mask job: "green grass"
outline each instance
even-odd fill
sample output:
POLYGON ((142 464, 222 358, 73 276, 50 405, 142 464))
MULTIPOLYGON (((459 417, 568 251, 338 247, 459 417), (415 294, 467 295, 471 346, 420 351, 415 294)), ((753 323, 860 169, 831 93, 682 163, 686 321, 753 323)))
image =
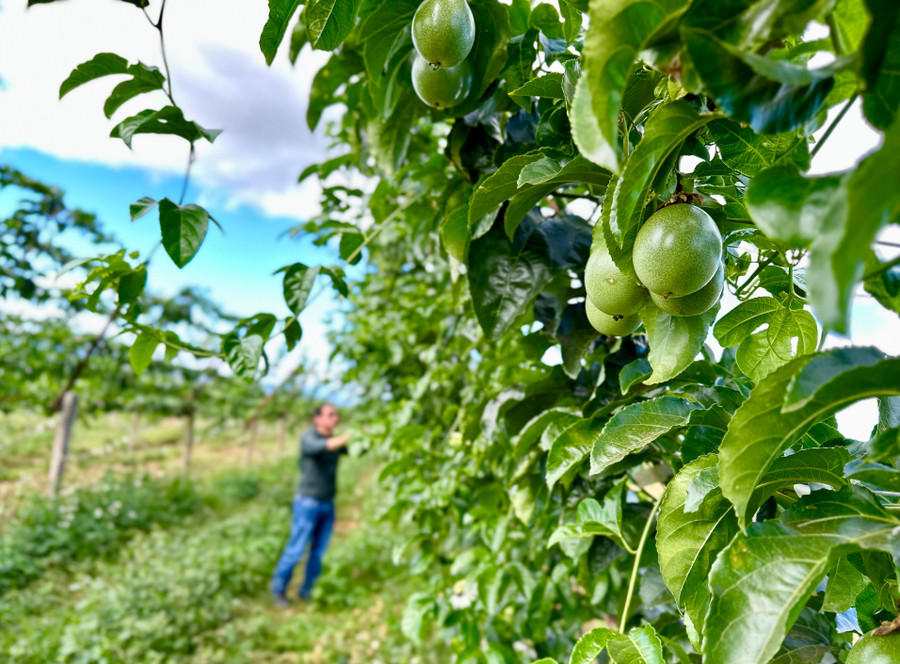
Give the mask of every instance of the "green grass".
MULTIPOLYGON (((301 663, 444 662, 447 649, 432 643, 410 644, 400 628, 407 597, 424 589, 419 580, 391 562, 391 550, 409 535, 369 520, 383 499, 374 481, 378 468, 373 458, 346 458, 341 464, 337 528, 312 602, 280 612, 273 610, 268 592, 269 577, 286 538, 290 521, 290 504, 297 481, 296 458, 287 457, 274 463, 261 464, 248 473, 236 468, 216 470, 196 477, 190 482, 202 502, 202 508, 149 524, 147 529, 116 530, 114 551, 88 548, 61 565, 59 560, 43 567, 31 582, 0 597, 0 652, 9 664, 152 662, 181 663, 301 663)), ((105 491, 114 491, 115 480, 96 490, 102 502, 105 491)), ((150 483, 163 491, 167 481, 150 483)))

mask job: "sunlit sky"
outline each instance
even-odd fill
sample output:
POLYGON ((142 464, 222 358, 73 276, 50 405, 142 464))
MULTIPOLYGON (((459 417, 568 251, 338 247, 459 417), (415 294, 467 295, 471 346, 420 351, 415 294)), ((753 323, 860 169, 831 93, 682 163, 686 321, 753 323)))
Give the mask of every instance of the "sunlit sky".
MULTIPOLYGON (((201 286, 228 310, 244 316, 266 310, 282 317, 288 313, 275 269, 294 262, 334 263, 336 251, 285 237, 284 231, 317 212, 319 189, 314 177, 297 186, 297 175, 310 163, 324 159, 328 143, 321 130, 313 135, 304 121, 311 78, 329 55, 304 49, 296 68, 291 66, 283 48, 272 67, 267 67, 257 44, 266 17, 267 3, 232 0, 192 0, 168 3, 165 18, 167 51, 175 98, 188 117, 207 127, 225 130, 214 145, 200 144, 187 201, 202 203, 225 228, 224 235, 212 226, 198 257, 180 271, 162 254, 151 266, 149 287, 158 293, 172 293, 186 286, 201 286)), ((0 1, 0 161, 65 190, 67 205, 97 212, 105 228, 131 248, 146 253, 158 240, 158 225, 152 215, 130 224, 127 205, 142 196, 178 198, 187 155, 186 143, 172 137, 136 136, 132 151, 108 134, 117 121, 149 106, 159 107, 166 101, 161 92, 143 95, 121 107, 110 121, 103 116, 102 103, 119 78, 99 79, 58 98, 59 85, 74 67, 101 52, 115 52, 129 60, 162 67, 158 36, 139 9, 123 1, 105 0, 40 4, 26 10, 24 2, 0 1)), ((813 173, 846 170, 879 144, 879 135, 866 125, 857 107, 851 111, 814 160, 813 173)), ((892 354, 900 354, 897 317, 885 312, 870 298, 856 298, 851 340, 875 344, 892 354)), ((304 341, 279 371, 291 371, 300 352, 323 363, 330 351, 324 338, 328 316, 338 306, 334 296, 321 297, 303 316, 304 341)), ((845 433, 864 438, 872 421, 872 403, 845 412, 841 419, 845 433)), ((150 15, 157 16, 159 2, 151 2, 150 15)), ((828 345, 849 343, 834 336, 828 345)), ((0 195, 0 211, 11 201, 0 195)))

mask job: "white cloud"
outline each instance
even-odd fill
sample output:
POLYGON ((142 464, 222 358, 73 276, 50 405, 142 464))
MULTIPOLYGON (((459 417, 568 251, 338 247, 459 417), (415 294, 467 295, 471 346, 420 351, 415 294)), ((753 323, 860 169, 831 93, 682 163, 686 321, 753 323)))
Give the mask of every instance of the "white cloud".
MULTIPOLYGON (((166 45, 175 99, 185 110, 186 116, 209 128, 225 129, 213 145, 199 143, 194 175, 206 198, 230 206, 245 202, 270 215, 310 216, 319 209, 316 183, 297 188, 295 179, 306 165, 322 159, 327 145, 321 131, 315 136, 306 125, 306 107, 313 76, 330 54, 305 50, 296 69, 290 65, 283 48, 272 67, 267 67, 258 45, 259 34, 266 19, 267 3, 232 0, 195 0, 167 5, 165 17, 166 45)), ((31 148, 62 158, 107 164, 137 166, 168 173, 183 173, 187 158, 187 146, 180 138, 157 136, 136 136, 132 151, 108 134, 118 121, 148 106, 158 108, 167 102, 162 92, 143 95, 127 103, 108 121, 101 112, 104 100, 121 76, 89 82, 58 100, 58 87, 74 67, 101 52, 110 52, 163 69, 157 33, 138 9, 125 2, 94 2, 41 4, 26 10, 20 3, 3 5, 0 23, 0 145, 10 148, 31 148)), ((158 7, 149 11, 155 18, 158 7)))

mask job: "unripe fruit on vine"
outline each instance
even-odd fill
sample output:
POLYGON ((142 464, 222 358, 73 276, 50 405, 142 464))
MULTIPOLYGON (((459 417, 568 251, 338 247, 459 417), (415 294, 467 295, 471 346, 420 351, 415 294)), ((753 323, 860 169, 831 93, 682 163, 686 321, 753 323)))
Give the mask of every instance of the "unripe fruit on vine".
POLYGON ((859 640, 852 648, 846 660, 846 664, 897 664, 900 660, 900 633, 896 632, 885 636, 868 635, 859 640))
POLYGON ((694 293, 708 283, 716 271, 721 260, 722 238, 712 218, 698 207, 688 204, 675 204, 663 208, 651 215, 636 236, 633 252, 633 261, 636 274, 640 280, 652 293, 680 297, 694 293))
POLYGON ((718 302, 722 295, 724 288, 724 265, 720 262, 719 267, 709 282, 697 291, 688 295, 680 297, 669 296, 668 298, 651 292, 651 298, 659 309, 675 317, 686 317, 698 315, 708 310, 718 302))
POLYGON ((475 23, 473 14, 466 0, 424 0, 418 8, 412 20, 412 37, 415 48, 433 68, 456 66, 466 58, 474 45, 475 35, 475 23))
POLYGON ((648 296, 648 291, 633 278, 629 278, 619 270, 606 248, 601 245, 593 249, 585 269, 585 286, 588 299, 601 311, 611 315, 627 316, 636 313, 644 304, 648 296))
POLYGON ((451 108, 459 104, 464 100, 471 90, 473 76, 471 63, 466 59, 455 67, 434 69, 419 55, 415 54, 412 69, 412 83, 417 94, 423 102, 435 109, 444 109, 451 108))
POLYGON ((592 326, 600 333, 609 336, 624 336, 632 333, 641 325, 641 318, 636 314, 625 316, 615 316, 607 314, 601 311, 587 298, 585 304, 587 317, 592 326))

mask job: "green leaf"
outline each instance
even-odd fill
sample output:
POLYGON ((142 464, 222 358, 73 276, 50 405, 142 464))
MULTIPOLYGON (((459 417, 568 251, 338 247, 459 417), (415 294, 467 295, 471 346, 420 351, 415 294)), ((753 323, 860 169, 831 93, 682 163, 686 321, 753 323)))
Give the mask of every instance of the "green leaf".
POLYGON ((553 274, 545 243, 541 242, 534 232, 537 227, 533 224, 521 225, 516 232, 514 241, 509 241, 502 229, 495 228, 471 244, 469 252, 468 272, 469 284, 476 315, 485 334, 490 339, 499 339, 514 325, 519 318, 528 312, 535 297, 552 280, 553 274))
POLYGON ((201 245, 207 232, 208 222, 211 218, 206 210, 199 206, 191 204, 182 206, 174 203, 167 198, 159 201, 160 223, 163 247, 178 267, 182 268, 195 256, 201 245))
POLYGON ((687 400, 669 396, 661 396, 626 406, 612 417, 594 440, 591 452, 591 474, 597 474, 647 445, 671 430, 685 425, 692 410, 699 409, 701 405, 687 400))
POLYGON ((808 178, 801 176, 796 167, 787 165, 773 167, 758 174, 750 181, 745 198, 745 204, 753 220, 768 238, 779 242, 790 248, 806 248, 815 240, 822 226, 822 219, 828 215, 846 216, 846 201, 841 198, 841 178, 834 176, 808 178))
POLYGON ((875 365, 885 359, 885 353, 875 347, 851 347, 834 349, 828 353, 827 360, 818 358, 814 361, 804 366, 797 374, 793 376, 788 386, 782 406, 783 412, 791 412, 804 407, 815 397, 819 389, 826 385, 846 371, 859 367, 875 365))
POLYGON ((540 3, 532 9, 529 21, 531 26, 541 31, 548 37, 552 39, 563 39, 563 27, 561 23, 559 14, 554 6, 546 3, 540 3))
POLYGON ((285 36, 289 23, 301 4, 303 4, 301 0, 268 0, 268 16, 260 35, 259 45, 268 65, 271 65, 279 47, 285 36))
MULTIPOLYGON (((894 24, 874 86, 868 88, 863 96, 863 108, 866 119, 879 129, 886 130, 897 122, 900 103, 900 20, 895 18, 894 24)), ((876 21, 884 20, 879 16, 876 21)))
POLYGON ((152 360, 153 354, 160 343, 158 339, 142 331, 135 339, 129 351, 129 361, 136 375, 141 375, 149 366, 152 360))
POLYGON ((719 450, 720 464, 720 480, 724 495, 733 503, 742 526, 751 519, 751 497, 775 460, 801 435, 813 425, 853 402, 870 397, 900 394, 900 360, 884 360, 876 364, 849 368, 822 385, 803 407, 789 412, 783 412, 782 408, 789 385, 796 374, 811 364, 814 372, 818 366, 829 367, 835 360, 835 350, 813 356, 802 356, 775 371, 761 381, 735 413, 719 450))
POLYGON ((119 304, 129 304, 134 303, 143 291, 147 280, 147 274, 146 265, 142 265, 137 268, 125 274, 120 278, 117 290, 119 304))
POLYGON ((293 349, 302 338, 302 329, 300 323, 295 317, 291 317, 285 324, 284 332, 286 344, 288 351, 294 350, 293 349))
POLYGON ((707 582, 710 569, 717 556, 728 544, 739 530, 730 504, 723 497, 719 487, 713 488, 695 510, 687 511, 686 504, 690 487, 703 474, 715 470, 718 457, 714 455, 706 455, 683 467, 668 484, 660 506, 657 535, 657 548, 662 576, 684 616, 689 635, 694 643, 699 643, 699 633, 710 599, 710 593, 707 582))
POLYGON ((653 626, 645 624, 640 627, 630 630, 628 634, 609 641, 607 648, 609 652, 611 664, 666 664, 662 649, 662 643, 653 626))
POLYGON ((817 316, 827 328, 842 332, 847 331, 849 310, 855 287, 863 275, 864 266, 872 244, 880 230, 900 213, 900 188, 883 186, 884 173, 900 172, 900 119, 884 135, 882 147, 864 160, 857 169, 844 177, 846 185, 846 215, 830 213, 824 216, 817 236, 811 247, 809 268, 807 274, 810 298, 817 316))
POLYGON ((730 347, 738 344, 760 327, 767 324, 782 307, 781 303, 776 299, 768 297, 759 297, 742 302, 722 317, 716 324, 713 331, 716 339, 723 347, 730 347))
POLYGON ((143 197, 129 206, 131 220, 135 221, 149 212, 157 205, 158 201, 150 197, 143 197))
POLYGON ((578 111, 579 118, 572 125, 580 124, 584 129, 575 130, 576 141, 585 157, 614 172, 618 172, 622 153, 618 138, 620 109, 625 88, 631 73, 636 67, 637 54, 658 34, 671 27, 690 4, 685 0, 596 0, 590 4, 590 27, 585 36, 584 49, 585 89, 575 94, 582 96, 581 104, 588 103, 578 111), (578 140, 589 135, 591 141, 578 140), (588 110, 593 117, 592 124, 588 110))
POLYGON ((252 381, 257 372, 263 351, 264 341, 262 336, 255 334, 250 334, 240 339, 236 333, 230 333, 223 338, 222 349, 226 359, 235 375, 248 382, 252 381))
POLYGON ((131 149, 132 139, 137 134, 168 134, 180 136, 192 144, 202 138, 212 143, 222 131, 206 129, 194 122, 185 120, 181 109, 174 106, 166 106, 159 110, 145 110, 124 120, 114 127, 110 136, 116 138, 121 138, 126 145, 131 149))
POLYGON ((755 132, 766 134, 777 134, 797 129, 816 116, 824 107, 829 93, 834 86, 835 78, 826 71, 810 69, 741 50, 707 33, 692 29, 682 29, 685 50, 704 87, 730 117, 750 125, 755 132))
POLYGON ((652 368, 649 361, 645 358, 638 358, 621 369, 619 376, 620 389, 623 395, 627 394, 631 387, 644 382, 652 373, 652 368))
POLYGON ((378 166, 386 175, 392 175, 400 168, 404 161, 410 142, 412 124, 416 117, 416 102, 413 94, 408 91, 405 101, 401 100, 394 112, 390 117, 380 121, 370 121, 366 126, 369 134, 370 148, 375 157, 378 166))
POLYGON ((842 448, 807 449, 800 450, 793 454, 776 459, 758 484, 749 504, 747 512, 755 512, 767 499, 783 489, 792 487, 797 484, 815 483, 826 484, 836 489, 841 489, 848 483, 844 476, 844 466, 850 461, 849 452, 842 448))
POLYGON ((127 60, 113 53, 99 53, 90 60, 77 66, 63 82, 59 90, 59 99, 72 90, 92 80, 110 75, 129 73, 127 60))
POLYGON ((790 361, 793 357, 814 352, 818 342, 818 329, 814 318, 810 313, 802 309, 796 310, 781 306, 769 320, 767 329, 745 338, 739 346, 736 355, 736 362, 741 371, 755 382, 759 382, 772 371, 790 361))
POLYGON ((434 610, 434 601, 430 594, 425 592, 418 592, 409 597, 403 612, 401 623, 401 629, 404 635, 408 638, 416 642, 421 642, 423 638, 427 619, 434 610))
POLYGON ((785 637, 809 597, 838 557, 856 551, 887 551, 897 560, 900 555, 900 522, 882 508, 869 492, 859 487, 847 487, 839 492, 817 491, 795 503, 777 522, 755 523, 746 534, 739 534, 714 564, 710 578, 712 598, 705 627, 703 651, 708 664, 728 664, 739 661, 748 664, 765 664, 778 652, 785 637))
POLYGON ((579 505, 577 512, 577 519, 575 523, 559 526, 551 535, 547 544, 548 548, 559 542, 580 538, 592 538, 598 536, 612 538, 620 547, 630 551, 634 551, 634 543, 627 542, 623 530, 622 500, 625 483, 620 482, 604 496, 604 500, 602 505, 592 498, 584 499, 579 505))
POLYGON ((330 51, 337 49, 353 28, 360 5, 360 0, 313 0, 305 9, 305 16, 310 43, 316 49, 330 51))
POLYGON ((858 553, 850 556, 840 558, 828 574, 828 582, 823 601, 822 610, 831 612, 840 613, 854 606, 856 599, 869 583, 868 579, 864 576, 850 560, 850 558, 858 559, 859 566, 862 567, 862 561, 858 553))
POLYGON ((674 317, 660 310, 652 301, 648 301, 639 313, 647 331, 650 348, 648 359, 653 369, 651 376, 643 381, 648 385, 663 383, 677 376, 691 364, 700 352, 707 338, 710 326, 714 322, 719 309, 718 304, 702 314, 690 317, 674 317))
POLYGON ((591 450, 591 446, 603 429, 606 421, 602 418, 593 418, 585 419, 575 415, 561 415, 550 423, 542 436, 542 444, 549 447, 545 479, 549 489, 553 489, 554 485, 579 465, 591 450))
POLYGON ((162 90, 165 78, 156 67, 148 67, 140 63, 128 67, 127 72, 132 78, 122 82, 115 86, 104 104, 104 113, 108 119, 124 103, 141 94, 157 90, 162 90))
POLYGON ((749 127, 729 119, 720 119, 709 123, 708 128, 723 161, 733 169, 750 177, 756 176, 759 172, 776 164, 792 165, 805 170, 809 168, 810 158, 807 139, 802 133, 795 134, 767 135, 758 134, 749 127))
POLYGON ((595 628, 581 637, 575 645, 570 659, 568 664, 594 664, 600 654, 606 647, 609 641, 620 636, 618 632, 605 628, 595 628))
POLYGON ((603 206, 604 234, 609 251, 619 269, 628 274, 634 274, 631 256, 635 238, 641 225, 644 208, 652 185, 662 168, 688 137, 716 117, 712 114, 700 115, 688 102, 678 101, 660 106, 647 121, 642 139, 624 165, 621 176, 615 181, 615 187, 607 190, 607 201, 611 200, 611 205, 603 206))
POLYGON ((582 359, 599 335, 587 319, 584 307, 581 303, 567 305, 563 311, 561 319, 556 331, 556 337, 559 341, 563 363, 563 369, 570 378, 576 379, 582 369, 582 359))
POLYGON ((827 618, 809 607, 804 607, 784 641, 776 656, 769 664, 797 664, 809 662, 820 662, 825 661, 825 654, 830 653, 836 656, 837 652, 831 647, 836 632, 827 618))
POLYGON ((505 216, 506 233, 511 237, 524 217, 543 198, 564 184, 581 183, 604 187, 609 181, 609 174, 583 158, 578 156, 566 162, 548 157, 544 152, 537 151, 514 157, 503 163, 499 169, 477 185, 469 204, 468 223, 471 230, 484 217, 495 210, 505 201, 512 199, 505 216), (537 162, 541 164, 533 169, 525 172, 527 181, 519 182, 525 168, 537 162))
POLYGON ((311 268, 301 263, 297 263, 282 269, 285 273, 283 284, 283 290, 285 301, 293 314, 298 317, 304 308, 316 278, 320 272, 321 266, 315 266, 311 268))

